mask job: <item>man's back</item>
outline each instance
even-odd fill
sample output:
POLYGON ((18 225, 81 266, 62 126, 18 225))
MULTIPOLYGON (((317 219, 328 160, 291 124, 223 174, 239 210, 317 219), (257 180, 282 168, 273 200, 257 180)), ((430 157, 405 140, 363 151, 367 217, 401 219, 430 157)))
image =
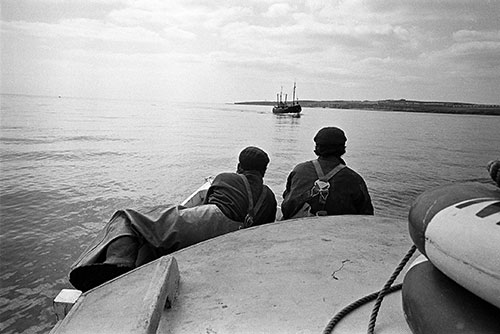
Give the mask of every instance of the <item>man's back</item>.
MULTIPOLYGON (((319 203, 319 195, 307 201, 311 206, 311 212, 315 213, 320 210, 325 210, 328 215, 355 214, 364 214, 373 215, 373 207, 371 203, 371 199, 364 181, 360 175, 350 168, 346 167, 341 170, 329 181, 330 185, 329 193, 324 206, 319 203)), ((281 206, 284 219, 291 218, 304 203, 308 194, 319 177, 312 162, 308 161, 297 165, 289 175, 285 191, 283 195, 284 200, 281 206)), ((318 160, 325 176, 331 170, 341 163, 345 163, 340 159, 335 157, 329 158, 319 158, 318 160)))
POLYGON ((207 194, 206 204, 215 204, 223 212, 225 216, 235 221, 242 222, 248 212, 248 207, 249 201, 245 184, 240 175, 244 175, 248 179, 252 194, 254 206, 255 206, 260 196, 262 191, 265 191, 265 197, 261 207, 255 214, 254 221, 256 225, 272 222, 275 220, 277 204, 274 193, 267 186, 263 184, 263 179, 260 174, 252 171, 245 171, 241 174, 233 173, 222 173, 216 176, 207 194))

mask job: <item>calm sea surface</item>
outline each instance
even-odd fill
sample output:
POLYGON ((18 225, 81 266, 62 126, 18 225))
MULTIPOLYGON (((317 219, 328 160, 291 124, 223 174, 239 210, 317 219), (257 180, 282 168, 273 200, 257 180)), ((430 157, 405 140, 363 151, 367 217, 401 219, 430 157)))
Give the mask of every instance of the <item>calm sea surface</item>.
POLYGON ((500 157, 500 117, 490 116, 450 115, 305 108, 300 118, 272 115, 270 107, 221 104, 179 104, 166 102, 101 100, 1 95, 0 157, 1 241, 0 333, 47 333, 55 323, 51 302, 61 288, 72 288, 67 280, 68 268, 116 210, 124 208, 146 209, 178 203, 203 183, 205 177, 224 171, 235 171, 238 153, 247 145, 259 146, 269 153, 271 160, 265 180, 275 192, 280 203, 287 175, 296 163, 314 158, 312 137, 322 126, 338 126, 345 130, 348 140, 345 161, 364 177, 371 193, 377 215, 398 218, 405 224, 408 209, 413 199, 425 189, 454 182, 469 181, 491 183, 486 170, 487 161, 500 157))

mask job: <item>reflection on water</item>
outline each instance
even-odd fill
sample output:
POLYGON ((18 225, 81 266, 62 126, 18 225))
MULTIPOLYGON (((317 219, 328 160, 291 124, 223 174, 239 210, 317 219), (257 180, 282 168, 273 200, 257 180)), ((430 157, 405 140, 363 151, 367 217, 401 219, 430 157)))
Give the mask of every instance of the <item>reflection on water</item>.
POLYGON ((287 175, 297 163, 314 158, 313 136, 322 126, 338 126, 345 130, 348 139, 345 159, 348 165, 360 173, 366 181, 372 196, 377 215, 399 218, 404 224, 410 202, 425 189, 441 184, 471 180, 490 183, 485 167, 488 161, 498 156, 500 118, 492 116, 442 115, 395 113, 304 108, 300 118, 273 115, 270 107, 221 104, 176 104, 161 102, 95 100, 16 96, 2 96, 0 151, 1 172, 0 177, 1 228, 0 232, 1 278, 0 298, 1 314, 0 333, 47 333, 56 321, 51 309, 52 300, 60 289, 70 287, 66 277, 70 265, 116 210, 124 208, 150 208, 179 202, 201 184, 206 176, 236 169, 238 153, 247 145, 259 146, 268 152, 271 160, 265 179, 280 201, 287 175))

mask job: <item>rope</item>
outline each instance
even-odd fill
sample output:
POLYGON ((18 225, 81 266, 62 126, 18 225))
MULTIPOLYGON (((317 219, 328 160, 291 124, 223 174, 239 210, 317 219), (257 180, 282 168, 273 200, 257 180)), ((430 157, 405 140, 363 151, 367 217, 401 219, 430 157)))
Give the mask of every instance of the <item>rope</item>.
POLYGON ((373 334, 376 320, 380 306, 384 297, 394 281, 402 270, 413 254, 416 250, 416 246, 412 244, 412 246, 407 253, 391 276, 377 296, 377 299, 373 308, 368 327, 367 334, 373 334))
POLYGON ((336 314, 330 321, 324 329, 323 334, 330 334, 338 323, 349 313, 355 309, 367 303, 376 299, 376 302, 371 315, 369 326, 368 333, 372 334, 380 305, 384 296, 399 290, 402 288, 402 284, 392 285, 394 281, 416 250, 416 246, 413 245, 395 270, 391 277, 380 291, 377 291, 359 299, 346 307, 336 314))
MULTIPOLYGON (((330 334, 334 328, 340 321, 343 318, 349 313, 355 309, 367 303, 376 299, 380 292, 379 290, 357 300, 346 307, 339 312, 333 317, 325 328, 322 334, 330 334)), ((397 285, 393 286, 386 292, 386 295, 401 289, 402 284, 397 285)))

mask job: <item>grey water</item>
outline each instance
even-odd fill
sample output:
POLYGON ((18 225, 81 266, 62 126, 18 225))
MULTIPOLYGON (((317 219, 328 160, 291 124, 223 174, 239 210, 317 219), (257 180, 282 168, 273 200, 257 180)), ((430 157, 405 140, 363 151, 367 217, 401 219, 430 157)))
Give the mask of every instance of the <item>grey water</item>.
POLYGON ((68 268, 117 209, 133 208, 142 210, 179 203, 205 181, 205 177, 236 168, 238 153, 247 145, 259 146, 268 152, 271 160, 265 179, 280 203, 287 176, 296 163, 314 158, 312 137, 322 126, 337 126, 345 130, 348 140, 345 162, 361 174, 366 181, 378 216, 394 217, 404 224, 412 201, 424 190, 441 185, 460 182, 492 183, 486 171, 487 162, 500 156, 500 116, 457 115, 304 108, 300 118, 273 115, 270 107, 227 104, 179 103, 155 101, 94 100, 90 99, 2 95, 0 125, 0 266, 0 333, 48 333, 56 321, 52 308, 52 300, 62 288, 72 288, 67 279, 68 268))

